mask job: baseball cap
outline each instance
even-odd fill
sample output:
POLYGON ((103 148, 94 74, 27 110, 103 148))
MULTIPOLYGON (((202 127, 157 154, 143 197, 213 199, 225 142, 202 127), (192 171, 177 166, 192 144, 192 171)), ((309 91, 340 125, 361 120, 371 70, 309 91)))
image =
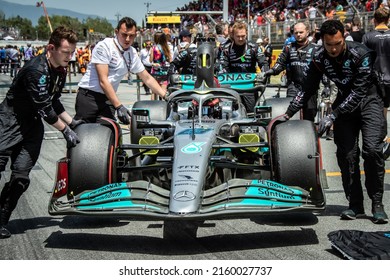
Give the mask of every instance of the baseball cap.
POLYGON ((191 37, 191 33, 187 30, 182 30, 180 33, 179 38, 182 39, 184 37, 191 37))
POLYGON ((259 44, 263 42, 264 41, 260 38, 258 39, 257 39, 256 43, 259 44))

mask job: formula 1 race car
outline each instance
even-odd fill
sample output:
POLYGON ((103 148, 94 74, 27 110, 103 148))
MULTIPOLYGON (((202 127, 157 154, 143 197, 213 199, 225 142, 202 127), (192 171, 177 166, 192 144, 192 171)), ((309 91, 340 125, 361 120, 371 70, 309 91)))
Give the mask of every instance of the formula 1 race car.
POLYGON ((198 48, 199 60, 205 60, 199 66, 194 89, 173 89, 166 101, 137 101, 132 108, 132 121, 130 127, 130 144, 124 144, 120 127, 114 120, 102 119, 101 123, 80 125, 75 129, 82 143, 68 151, 68 156, 58 162, 57 177, 49 205, 49 214, 54 215, 106 215, 151 220, 163 220, 167 229, 170 222, 185 221, 194 223, 212 219, 249 217, 263 214, 322 210, 326 207, 323 187, 326 183, 321 161, 321 153, 314 123, 303 120, 285 120, 280 117, 271 118, 273 108, 268 105, 257 105, 253 117, 248 115, 241 101, 241 94, 255 92, 264 93, 266 86, 258 80, 256 74, 228 74, 223 79, 250 83, 252 88, 215 87, 212 70, 214 61, 206 56, 213 51, 206 43, 198 48))

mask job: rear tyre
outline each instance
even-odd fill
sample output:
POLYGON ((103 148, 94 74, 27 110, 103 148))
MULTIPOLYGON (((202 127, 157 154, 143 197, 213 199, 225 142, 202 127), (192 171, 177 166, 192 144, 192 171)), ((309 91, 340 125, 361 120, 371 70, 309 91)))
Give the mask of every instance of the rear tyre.
POLYGON ((115 138, 114 134, 110 128, 97 123, 91 123, 78 126, 75 130, 81 142, 75 147, 68 151, 68 155, 70 160, 69 167, 69 182, 68 197, 71 197, 80 193, 86 190, 92 190, 116 181, 116 167, 115 138))
POLYGON ((272 150, 273 176, 276 181, 288 185, 301 187, 307 190, 313 189, 317 189, 318 184, 317 175, 318 171, 317 164, 317 158, 319 154, 318 144, 317 140, 315 127, 312 122, 304 120, 291 120, 277 125, 272 132, 272 150))

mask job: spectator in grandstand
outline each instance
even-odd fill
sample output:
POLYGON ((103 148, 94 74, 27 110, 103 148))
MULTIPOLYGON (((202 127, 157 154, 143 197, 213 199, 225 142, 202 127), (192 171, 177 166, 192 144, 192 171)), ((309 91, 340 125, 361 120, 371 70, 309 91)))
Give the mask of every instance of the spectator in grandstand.
POLYGON ((335 15, 336 12, 334 8, 332 7, 328 7, 326 10, 326 11, 325 15, 327 19, 333 19, 335 15))
MULTIPOLYGON (((298 22, 294 27, 294 35, 297 41, 284 46, 273 68, 265 72, 265 76, 277 75, 286 69, 287 81, 287 97, 294 97, 298 94, 300 89, 305 81, 304 78, 304 71, 307 66, 308 61, 311 59, 311 55, 317 45, 309 42, 308 37, 310 28, 308 23, 298 22)), ((319 82, 314 85, 311 94, 311 98, 303 105, 303 119, 314 121, 317 111, 317 95, 319 84, 319 82)))
MULTIPOLYGON (((219 64, 217 67, 219 72, 224 73, 237 73, 241 72, 252 73, 256 73, 256 65, 261 69, 268 70, 268 64, 262 51, 261 48, 247 40, 248 28, 245 22, 242 21, 234 22, 231 41, 230 39, 221 47, 221 51, 219 55, 219 64)), ((256 100, 256 95, 242 95, 242 100, 247 112, 253 112, 256 100)))
POLYGON ((344 11, 344 8, 341 3, 337 2, 336 1, 335 7, 336 5, 335 11, 337 12, 335 13, 340 12, 344 11))
POLYGON ((301 89, 291 103, 286 112, 286 120, 296 113, 317 89, 317 84, 324 74, 335 83, 339 91, 332 107, 333 113, 321 119, 317 134, 321 135, 334 124, 334 141, 337 147, 336 155, 342 176, 342 181, 345 194, 350 206, 341 213, 341 219, 351 220, 365 215, 359 160, 360 155, 359 140, 360 132, 362 136, 362 156, 364 160, 365 184, 368 195, 373 203, 371 209, 373 216, 372 221, 379 224, 388 223, 388 217, 384 210, 383 202, 384 182, 384 173, 383 142, 386 132, 386 123, 383 113, 383 105, 375 84, 375 73, 373 69, 375 53, 364 45, 353 41, 344 41, 344 25, 339 20, 327 20, 322 25, 320 29, 324 47, 316 48, 305 72, 305 80, 301 89))
POLYGON ((116 93, 119 85, 124 76, 134 73, 154 92, 164 98, 166 93, 159 85, 156 81, 145 69, 136 51, 132 46, 136 35, 137 26, 135 21, 128 17, 124 17, 119 21, 115 31, 115 38, 107 38, 97 43, 93 49, 91 61, 84 76, 83 76, 78 85, 79 87, 76 100, 76 119, 81 119, 87 122, 95 122, 101 117, 106 117, 116 120, 115 114, 122 123, 126 124, 130 124, 130 112, 120 101, 116 93))
MULTIPOLYGON (((362 42, 369 48, 376 51, 376 57, 374 65, 374 69, 376 70, 378 77, 378 82, 380 90, 381 95, 383 99, 384 107, 384 115, 387 119, 387 112, 390 105, 390 55, 389 51, 390 47, 390 31, 388 26, 389 20, 389 10, 385 8, 378 8, 374 14, 374 20, 375 30, 367 33, 363 37, 362 42)), ((390 139, 386 136, 385 142, 384 155, 386 160, 390 155, 390 139)))
POLYGON ((315 20, 317 16, 317 10, 314 6, 310 4, 307 11, 308 11, 308 16, 310 23, 310 31, 315 30, 316 27, 315 20))
POLYGON ((374 4, 372 0, 367 0, 365 6, 366 13, 367 12, 374 11, 374 4))

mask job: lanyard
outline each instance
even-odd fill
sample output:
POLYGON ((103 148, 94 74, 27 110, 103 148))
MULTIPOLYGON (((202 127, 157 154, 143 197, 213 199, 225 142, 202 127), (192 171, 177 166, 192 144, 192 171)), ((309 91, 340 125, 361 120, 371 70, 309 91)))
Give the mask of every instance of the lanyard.
POLYGON ((126 66, 128 70, 128 73, 130 76, 131 72, 130 73, 131 66, 131 59, 130 52, 128 52, 128 59, 127 61, 124 55, 125 51, 121 48, 119 46, 116 42, 115 39, 113 41, 115 45, 121 54, 122 58, 123 58, 126 66))

